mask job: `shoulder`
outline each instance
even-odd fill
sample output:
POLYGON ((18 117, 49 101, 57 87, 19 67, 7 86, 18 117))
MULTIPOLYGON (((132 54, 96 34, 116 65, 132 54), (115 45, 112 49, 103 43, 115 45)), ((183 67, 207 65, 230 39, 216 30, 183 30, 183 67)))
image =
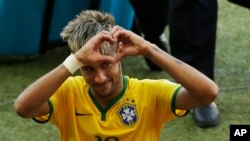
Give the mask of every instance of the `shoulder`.
POLYGON ((71 76, 67 78, 63 83, 57 90, 54 94, 53 97, 61 98, 66 97, 73 96, 78 93, 84 91, 82 90, 87 90, 88 86, 83 77, 81 76, 71 76))
POLYGON ((74 87, 83 86, 87 86, 87 84, 82 76, 70 76, 72 77, 68 77, 63 84, 63 85, 76 86, 74 87))
POLYGON ((128 80, 128 85, 129 87, 140 86, 140 85, 143 86, 153 86, 151 87, 165 86, 178 85, 177 83, 169 81, 168 79, 142 79, 134 78, 126 76, 125 76, 128 80))
POLYGON ((180 84, 173 82, 172 82, 167 79, 156 79, 158 80, 150 79, 142 79, 132 78, 126 77, 128 78, 127 91, 133 93, 138 96, 155 97, 162 97, 162 96, 166 97, 171 97, 181 86, 180 84))

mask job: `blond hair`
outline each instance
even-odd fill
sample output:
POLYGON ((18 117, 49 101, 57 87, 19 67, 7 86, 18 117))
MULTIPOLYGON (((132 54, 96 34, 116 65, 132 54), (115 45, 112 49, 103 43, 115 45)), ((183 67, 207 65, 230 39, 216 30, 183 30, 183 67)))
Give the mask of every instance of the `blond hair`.
MULTIPOLYGON (((113 17, 109 14, 108 13, 95 10, 84 10, 79 13, 76 17, 65 26, 63 30, 60 34, 63 40, 67 42, 71 50, 74 52, 78 51, 88 40, 98 33, 103 30, 107 31, 111 31, 113 26, 115 25, 115 22, 113 17)), ((108 51, 104 51, 102 52, 106 52, 108 51)), ((106 47, 103 48, 107 48, 107 45, 106 47)))

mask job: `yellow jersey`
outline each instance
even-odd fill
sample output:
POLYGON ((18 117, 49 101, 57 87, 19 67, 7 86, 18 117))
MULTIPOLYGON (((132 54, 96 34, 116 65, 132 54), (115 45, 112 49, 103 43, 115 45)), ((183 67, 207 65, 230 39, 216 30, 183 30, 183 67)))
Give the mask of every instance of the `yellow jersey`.
POLYGON ((140 80, 124 76, 123 79, 124 84, 123 88, 117 97, 108 105, 106 109, 102 109, 102 108, 95 98, 91 95, 88 84, 87 84, 82 76, 77 76, 73 77, 70 77, 66 80, 49 100, 50 109, 51 113, 45 116, 34 118, 37 122, 45 122, 49 121, 57 126, 60 131, 61 141, 155 141, 159 140, 161 129, 164 124, 177 116, 184 116, 188 111, 175 109, 175 98, 181 86, 179 84, 173 83, 167 80, 152 80, 148 79, 140 80))

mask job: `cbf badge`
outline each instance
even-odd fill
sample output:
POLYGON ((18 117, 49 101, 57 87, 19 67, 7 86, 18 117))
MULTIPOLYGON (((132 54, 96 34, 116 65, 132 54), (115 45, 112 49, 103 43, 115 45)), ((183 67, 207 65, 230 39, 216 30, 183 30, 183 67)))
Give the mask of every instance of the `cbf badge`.
POLYGON ((125 126, 132 126, 137 122, 138 118, 137 112, 135 106, 136 105, 125 104, 123 105, 122 105, 118 112, 118 114, 122 122, 125 126))

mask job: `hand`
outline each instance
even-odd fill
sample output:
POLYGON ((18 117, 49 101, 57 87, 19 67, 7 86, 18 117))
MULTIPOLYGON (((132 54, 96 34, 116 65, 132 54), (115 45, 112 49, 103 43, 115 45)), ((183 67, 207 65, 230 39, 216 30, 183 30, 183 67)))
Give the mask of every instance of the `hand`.
POLYGON ((111 56, 101 54, 100 49, 102 43, 106 41, 110 43, 111 45, 115 44, 115 40, 112 38, 111 33, 110 33, 106 31, 101 31, 101 32, 97 34, 88 41, 80 50, 75 53, 76 58, 84 64, 91 64, 97 61, 103 60, 105 59, 114 62, 115 58, 111 56))
POLYGON ((142 55, 146 47, 146 43, 147 45, 149 43, 140 36, 130 31, 126 30, 121 27, 117 26, 114 26, 111 32, 113 36, 114 40, 118 41, 121 48, 118 51, 117 58, 116 56, 116 61, 118 61, 122 59, 123 57, 127 56, 131 56, 142 55))

